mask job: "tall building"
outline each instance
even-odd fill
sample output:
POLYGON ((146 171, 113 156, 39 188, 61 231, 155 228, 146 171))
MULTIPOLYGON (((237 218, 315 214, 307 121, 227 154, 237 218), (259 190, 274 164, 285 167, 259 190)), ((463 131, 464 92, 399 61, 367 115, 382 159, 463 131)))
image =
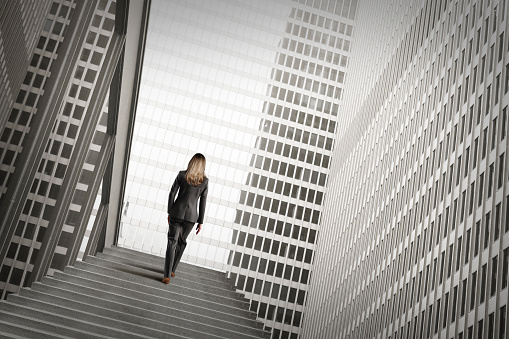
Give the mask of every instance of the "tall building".
POLYGON ((299 335, 312 267, 313 253, 316 248, 316 234, 319 223, 332 153, 334 136, 340 116, 338 109, 349 59, 356 6, 356 2, 301 1, 292 3, 292 8, 288 16, 285 32, 282 37, 267 91, 269 97, 264 104, 264 117, 255 151, 250 160, 250 172, 242 190, 237 208, 232 241, 235 246, 229 258, 231 265, 229 272, 236 285, 251 301, 251 307, 273 332, 273 338, 295 338, 299 335))
POLYGON ((15 1, 2 3, 0 54, 2 71, 2 86, 7 86, 1 97, 0 186, 0 297, 4 298, 57 269, 61 269, 97 247, 101 232, 107 232, 104 222, 109 206, 111 214, 116 215, 116 207, 109 204, 111 187, 122 185, 130 143, 129 122, 134 118, 137 84, 143 52, 144 30, 149 3, 145 1, 134 4, 120 0, 80 1, 56 0, 43 2, 15 1), (91 233, 95 234, 91 245, 85 241, 91 233), (95 213, 102 218, 96 220, 95 213))
POLYGON ((508 3, 502 0, 417 1, 361 1, 357 12, 355 42, 352 47, 348 79, 340 109, 351 110, 353 116, 338 133, 334 152, 317 245, 302 337, 313 338, 508 338, 509 205, 508 122, 509 84, 508 3))
MULTIPOLYGON (((36 46, 38 36, 46 19, 46 15, 52 2, 49 0, 30 2, 15 0, 17 1, 3 2, 0 5, 0 11, 6 19, 2 21, 0 43, 0 70, 1 74, 0 107, 0 112, 8 112, 13 104, 23 81, 23 78, 29 65, 31 57, 36 46)), ((0 119, 0 130, 2 130, 8 118, 9 114, 1 114, 0 119)))
POLYGON ((234 283, 251 301, 251 308, 272 332, 274 338, 297 338, 302 320, 318 226, 339 115, 338 109, 349 58, 357 1, 269 1, 255 2, 235 0, 193 1, 167 1, 153 1, 147 39, 147 44, 119 240, 119 245, 164 256, 167 242, 167 195, 178 171, 184 169, 194 152, 202 152, 207 158, 206 172, 210 180, 204 229, 200 235, 191 234, 182 260, 228 272, 234 283))

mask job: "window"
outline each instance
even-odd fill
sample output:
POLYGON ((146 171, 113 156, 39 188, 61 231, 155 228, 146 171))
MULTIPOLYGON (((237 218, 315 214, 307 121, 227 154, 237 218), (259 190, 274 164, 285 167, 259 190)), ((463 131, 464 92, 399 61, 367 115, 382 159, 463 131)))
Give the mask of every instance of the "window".
POLYGON ((509 92, 509 76, 506 75, 509 74, 509 64, 507 65, 506 66, 506 73, 505 88, 504 90, 506 94, 509 92))
POLYGON ((500 73, 496 78, 496 83, 495 96, 495 100, 494 105, 497 105, 499 101, 500 93, 500 86, 501 88, 500 79, 500 73))
POLYGON ((479 138, 476 138, 474 142, 473 160, 473 163, 472 168, 475 169, 477 165, 477 158, 479 142, 479 138))
POLYGON ((492 133, 491 146, 491 150, 494 150, 497 143, 497 118, 495 118, 493 119, 492 128, 492 133))
POLYGON ((488 145, 487 146, 488 140, 487 136, 488 134, 488 127, 487 127, 483 130, 482 147, 482 155, 481 159, 484 160, 486 156, 488 145))
POLYGON ((487 88, 486 93, 485 110, 485 115, 487 115, 490 113, 491 105, 491 86, 490 84, 487 88))
POLYGON ((487 269, 487 264, 486 264, 482 266, 481 270, 481 274, 480 279, 481 279, 480 284, 480 293, 479 304, 480 304, 484 303, 486 294, 486 289, 487 269))
POLYGON ((441 304, 441 300, 439 298, 436 302, 435 315, 435 324, 434 333, 436 334, 438 333, 439 325, 441 304))
POLYGON ((505 169, 504 162, 504 154, 501 154, 499 157, 499 167, 498 180, 497 189, 501 189, 503 185, 504 167, 505 169))
POLYGON ((490 74, 493 70, 494 60, 495 53, 494 55, 494 49, 495 45, 494 44, 490 47, 489 56, 489 72, 490 74))
POLYGON ((484 327, 484 323, 482 318, 478 323, 477 326, 477 335, 476 339, 483 339, 484 327))
POLYGON ((429 276, 430 269, 430 265, 427 265, 426 270, 426 274, 424 282, 423 297, 426 297, 427 293, 428 280, 429 276))
POLYGON ((487 186, 488 191, 487 193, 487 197, 490 198, 492 194, 494 181, 493 176, 494 178, 494 164, 492 164, 489 166, 488 173, 488 182, 487 186))
POLYGON ((469 208, 469 214, 470 216, 473 212, 473 208, 475 195, 475 182, 472 182, 470 186, 470 191, 469 208))
POLYGON ((427 334, 426 337, 430 337, 432 327, 432 319, 433 309, 433 305, 429 305, 428 310, 427 330, 427 334))
MULTIPOLYGON (((501 62, 502 60, 503 55, 504 37, 504 33, 502 33, 499 37, 499 47, 498 58, 498 62, 501 62)), ((496 21, 494 21, 494 26, 496 23, 496 21)))
POLYGON ((484 174, 483 172, 480 176, 479 182, 479 186, 478 201, 477 207, 480 207, 483 201, 483 197, 484 179, 484 174))
POLYGON ((460 317, 463 317, 465 314, 466 302, 467 302, 466 298, 467 288, 467 280, 466 278, 462 281, 461 286, 461 294, 460 313, 460 317))
POLYGON ((506 336, 506 305, 504 305, 504 306, 500 308, 500 313, 499 311, 500 316, 499 329, 499 338, 505 338, 506 336))
POLYGON ((431 291, 433 291, 435 286, 434 287, 435 283, 436 272, 437 262, 437 258, 435 258, 434 261, 433 266, 433 270, 431 284, 431 291))
POLYGON ((452 243, 449 247, 448 268, 447 266, 447 278, 450 278, 452 270, 453 251, 453 245, 452 243))
POLYGON ((475 305, 476 285, 477 281, 477 272, 473 272, 471 276, 471 283, 470 302, 470 311, 473 310, 473 309, 475 305))
POLYGON ((469 155, 470 147, 467 147, 465 151, 465 155, 464 172, 464 178, 466 178, 468 173, 469 167, 469 155))
POLYGON ((495 211, 494 230, 494 242, 498 240, 500 235, 500 231, 501 213, 501 203, 500 203, 495 207, 495 211))
POLYGON ((465 242, 465 253, 464 262, 465 266, 469 261, 470 251, 470 244, 471 230, 470 228, 467 232, 465 242))
MULTIPOLYGON (((507 222, 507 219, 509 219, 509 213, 507 216, 506 214, 505 230, 506 233, 509 232, 509 222, 507 222)), ((509 211, 509 199, 506 200, 506 205, 505 210, 508 211, 509 211)))
POLYGON ((456 263, 456 267, 455 271, 457 272, 460 268, 461 256, 462 238, 463 237, 459 237, 457 243, 457 250, 456 263))
POLYGON ((507 288, 508 284, 509 276, 508 278, 509 268, 509 248, 506 248, 503 253, 502 275, 501 288, 502 289, 503 289, 507 288))
POLYGON ((484 249, 488 249, 487 248, 489 244, 490 234, 490 220, 491 222, 490 217, 491 215, 489 211, 485 216, 485 224, 484 243, 484 249))
POLYGON ((458 286, 455 286, 453 290, 451 310, 451 323, 454 323, 456 319, 456 314, 457 300, 458 286))
POLYGON ((449 293, 446 293, 444 297, 444 306, 442 324, 442 329, 444 329, 447 325, 448 311, 449 293))
POLYGON ((485 57, 484 55, 481 61, 481 65, 480 74, 479 79, 480 77, 480 83, 481 85, 484 81, 485 73, 485 68, 486 62, 485 57))
POLYGON ((461 199, 460 216, 460 223, 463 223, 465 214, 466 196, 466 191, 464 191, 463 190, 461 199))
POLYGON ((491 286, 490 291, 491 289, 490 296, 491 297, 493 297, 495 295, 497 288, 497 276, 498 260, 498 256, 494 256, 496 257, 492 258, 491 273, 491 286))

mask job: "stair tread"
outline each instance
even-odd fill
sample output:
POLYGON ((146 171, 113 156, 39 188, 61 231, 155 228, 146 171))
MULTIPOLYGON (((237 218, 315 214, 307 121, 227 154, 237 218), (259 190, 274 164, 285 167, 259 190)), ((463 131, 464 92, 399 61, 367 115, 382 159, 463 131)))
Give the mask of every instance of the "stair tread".
MULTIPOLYGON (((41 303, 48 307, 52 306, 60 308, 64 310, 71 309, 69 310, 79 309, 82 313, 100 315, 106 318, 130 322, 144 328, 155 328, 155 326, 170 327, 179 325, 168 322, 176 319, 180 322, 190 325, 194 328, 202 328, 212 332, 207 333, 215 333, 219 329, 224 329, 227 324, 223 321, 219 321, 216 319, 211 319, 211 323, 215 321, 215 326, 210 324, 203 324, 203 317, 198 320, 196 317, 192 318, 191 315, 186 318, 179 318, 182 312, 172 315, 165 313, 145 310, 124 304, 109 302, 103 306, 97 304, 97 302, 102 300, 90 296, 87 303, 77 301, 33 290, 22 291, 22 294, 28 294, 29 296, 20 295, 27 301, 32 302, 36 301, 41 303), (83 309, 89 309, 87 312, 83 309)), ((236 328, 235 330, 226 330, 234 335, 230 337, 237 337, 242 333, 238 331, 254 331, 252 327, 242 326, 234 324, 236 328)), ((256 332, 261 332, 259 328, 256 332)))
POLYGON ((38 338, 42 339, 47 338, 66 338, 65 336, 61 336, 51 332, 43 331, 39 329, 35 330, 32 328, 26 326, 14 324, 0 320, 0 337, 4 336, 10 338, 38 338), (13 333, 17 332, 18 334, 13 333))
POLYGON ((124 303, 131 305, 137 305, 143 308, 152 309, 161 307, 174 308, 180 311, 183 310, 190 312, 194 312, 199 315, 205 313, 213 312, 219 317, 226 319, 235 319, 239 321, 245 320, 251 322, 255 320, 249 318, 240 316, 236 313, 225 313, 209 308, 199 306, 191 305, 182 301, 178 301, 172 300, 165 303, 165 299, 157 298, 155 299, 150 297, 142 299, 135 298, 131 296, 125 295, 78 285, 73 283, 63 281, 59 281, 49 277, 45 277, 43 283, 39 283, 32 285, 32 288, 37 290, 46 289, 58 289, 70 295, 78 293, 86 296, 89 295, 94 295, 99 298, 112 301, 116 301, 120 300, 124 303))
POLYGON ((94 278, 102 280, 94 280, 90 278, 80 277, 63 272, 55 272, 53 279, 60 281, 64 281, 71 282, 75 284, 81 284, 96 289, 100 289, 123 295, 127 295, 136 296, 136 299, 152 298, 158 298, 171 297, 179 299, 184 299, 192 305, 205 304, 211 307, 216 307, 226 312, 235 312, 248 313, 248 311, 241 307, 244 305, 242 301, 211 295, 204 292, 184 290, 180 289, 174 289, 169 285, 160 284, 161 287, 151 287, 133 283, 127 284, 119 279, 112 278, 102 275, 96 275, 94 278), (184 295, 182 292, 188 292, 184 295))
MULTIPOLYGON (((86 269, 85 265, 91 265, 93 269, 100 270, 98 269, 120 272, 123 276, 132 278, 134 282, 139 282, 143 277, 150 276, 158 280, 158 284, 163 277, 163 272, 154 270, 149 267, 141 267, 130 264, 114 261, 107 257, 97 257, 92 260, 76 263, 74 267, 86 269)), ((239 294, 232 289, 232 285, 225 281, 208 279, 205 281, 201 281, 198 279, 190 280, 188 275, 179 275, 172 279, 172 285, 177 286, 187 286, 190 284, 213 291, 224 293, 228 293, 233 296, 239 294)))
MULTIPOLYGON (((85 262, 91 261, 108 260, 108 261, 125 265, 140 269, 147 270, 160 275, 162 278, 164 271, 164 261, 158 262, 148 262, 141 260, 137 260, 140 258, 127 255, 124 253, 117 252, 113 253, 110 252, 106 253, 99 253, 94 257, 89 257, 85 262)), ((212 281, 216 282, 220 281, 233 290, 235 289, 229 279, 224 274, 216 274, 216 272, 207 269, 199 268, 193 268, 185 267, 180 269, 176 272, 176 276, 183 279, 195 280, 197 279, 205 282, 212 281)))
MULTIPOLYGON (((103 313, 100 316, 96 313, 87 312, 82 310, 78 310, 48 302, 44 302, 39 300, 18 296, 18 298, 22 298, 32 303, 31 305, 25 305, 23 306, 32 309, 41 310, 40 306, 46 306, 46 308, 50 308, 52 313, 61 316, 63 312, 67 312, 68 316, 63 315, 65 317, 70 317, 73 319, 80 319, 80 321, 92 323, 91 318, 99 318, 99 321, 107 323, 106 327, 130 333, 133 331, 138 331, 133 335, 151 338, 165 336, 170 330, 173 336, 178 336, 184 339, 183 332, 189 331, 193 333, 201 334, 206 332, 196 330, 192 327, 187 328, 181 326, 159 322, 167 327, 172 327, 165 330, 160 330, 154 327, 148 325, 149 321, 153 326, 156 322, 146 318, 138 317, 145 322, 144 324, 140 323, 133 323, 132 321, 134 317, 126 313, 118 312, 116 313, 125 319, 121 319, 112 317, 105 317, 103 313), (127 321, 128 317, 131 321, 127 321)), ((208 331, 207 335, 212 338, 221 338, 223 337, 212 334, 208 331)), ((95 311, 99 310, 96 306, 95 311)))
POLYGON ((257 314, 249 309, 249 300, 235 289, 225 272, 189 263, 182 262, 170 284, 166 285, 161 282, 163 275, 164 257, 120 247, 115 246, 66 268, 62 271, 55 271, 53 277, 47 276, 29 288, 25 287, 16 294, 10 294, 6 300, 0 301, 0 337, 19 338, 151 338, 168 336, 182 338, 269 338, 271 333, 264 329, 263 323, 257 320, 257 314))
POLYGON ((14 324, 16 326, 22 326, 27 327, 27 324, 33 324, 38 326, 30 328, 36 328, 43 331, 54 333, 55 336, 62 337, 68 337, 72 334, 75 336, 80 336, 83 338, 108 338, 108 337, 97 334, 92 335, 88 332, 83 331, 60 324, 57 324, 39 319, 34 318, 9 312, 2 310, 2 320, 5 321, 6 319, 9 324, 13 324, 14 319, 19 319, 23 321, 23 324, 14 324), (62 334, 55 333, 59 330, 62 334))
MULTIPOLYGON (((119 247, 104 249, 103 253, 97 253, 97 257, 106 256, 111 256, 122 259, 126 259, 133 262, 157 269, 157 271, 162 273, 164 268, 165 258, 153 255, 119 247)), ((227 280, 226 272, 222 271, 216 270, 186 262, 181 262, 176 273, 179 274, 186 274, 195 276, 199 274, 214 279, 219 278, 227 280)))
POLYGON ((106 337, 117 336, 136 338, 151 338, 145 335, 137 333, 133 333, 125 329, 111 326, 111 323, 105 324, 101 322, 94 322, 70 316, 76 312, 69 312, 69 315, 64 315, 53 312, 55 311, 42 311, 30 306, 17 304, 12 302, 4 305, 5 307, 13 309, 9 313, 26 317, 34 317, 47 323, 59 326, 66 326, 75 330, 88 331, 88 333, 96 335, 105 335, 106 337), (22 313, 27 311, 29 314, 22 313))
POLYGON ((111 270, 111 275, 104 274, 107 272, 96 272, 83 267, 74 267, 70 266, 65 268, 63 273, 92 280, 113 284, 117 286, 131 289, 135 289, 142 292, 152 292, 167 291, 170 287, 173 292, 179 293, 183 295, 189 295, 196 298, 201 298, 212 301, 222 301, 245 304, 245 300, 239 299, 239 296, 234 294, 229 291, 208 289, 210 290, 195 289, 190 286, 175 283, 168 285, 164 285, 159 277, 151 276, 137 281, 131 278, 133 275, 119 275, 119 271, 111 270))

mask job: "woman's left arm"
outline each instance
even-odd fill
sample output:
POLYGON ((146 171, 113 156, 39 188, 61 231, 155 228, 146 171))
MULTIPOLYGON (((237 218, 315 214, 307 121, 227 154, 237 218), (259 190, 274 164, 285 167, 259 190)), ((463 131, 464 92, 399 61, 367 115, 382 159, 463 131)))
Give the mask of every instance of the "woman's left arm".
POLYGON ((168 207, 167 211, 169 215, 170 213, 170 211, 174 203, 175 198, 178 192, 180 187, 180 183, 179 179, 180 174, 178 174, 174 181, 170 190, 168 201, 168 207))

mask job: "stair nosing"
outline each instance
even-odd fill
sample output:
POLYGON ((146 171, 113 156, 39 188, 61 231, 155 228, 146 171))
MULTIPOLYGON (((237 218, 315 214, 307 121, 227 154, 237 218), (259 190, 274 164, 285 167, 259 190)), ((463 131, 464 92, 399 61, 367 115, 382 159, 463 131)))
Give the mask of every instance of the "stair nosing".
MULTIPOLYGON (((46 284, 38 281, 37 283, 33 284, 31 289, 39 293, 45 293, 51 295, 55 294, 44 291, 41 291, 40 288, 47 288, 56 293, 62 291, 69 294, 78 294, 88 299, 89 295, 69 289, 68 286, 55 286, 51 284, 46 284)), ((142 310, 147 310, 153 312, 157 312, 143 307, 136 306, 122 302, 124 298, 136 302, 140 301, 140 300, 126 295, 122 295, 106 291, 101 291, 101 292, 113 297, 115 297, 122 300, 106 300, 109 302, 125 305, 129 307, 136 307, 142 310)), ((200 307, 200 308, 209 312, 221 313, 223 315, 228 318, 234 317, 252 324, 261 323, 256 318, 252 312, 250 317, 236 316, 238 315, 213 310, 209 308, 200 307)), ((170 308, 170 306, 159 304, 144 300, 141 301, 142 303, 159 307, 170 308)), ((68 282, 63 282, 67 285, 78 286, 80 285, 68 282)), ((89 287, 86 288, 93 291, 97 291, 97 289, 89 287)), ((198 314, 201 316, 211 318, 209 315, 198 314)), ((53 281, 58 282, 58 280, 49 277, 47 277, 53 281)), ((192 313, 192 312, 184 310, 184 312, 192 313)), ((249 325, 241 325, 247 327, 249 325)), ((218 319, 227 322, 226 320, 218 319)), ((177 303, 183 303, 182 301, 177 303)))
MULTIPOLYGON (((216 304, 222 305, 236 310, 246 310, 245 308, 237 307, 221 303, 217 301, 209 300, 202 298, 196 297, 192 294, 180 294, 191 298, 195 300, 202 300, 216 304)), ((102 284, 107 284, 101 281, 82 277, 71 274, 64 271, 56 271, 53 277, 57 277, 61 275, 73 277, 80 279, 84 279, 90 281, 102 284)), ((247 306, 245 301, 244 301, 223 296, 218 296, 208 292, 201 291, 199 292, 210 296, 225 299, 225 302, 237 302, 242 304, 242 306, 247 306)), ((84 272, 88 272, 96 276, 102 277, 106 277, 108 279, 115 279, 122 282, 122 279, 117 279, 113 277, 106 275, 98 273, 88 271, 71 266, 74 269, 84 272)), ((116 285, 114 285, 115 287, 127 290, 134 291, 149 295, 153 295, 146 292, 139 291, 134 289, 116 285)), ((150 287, 158 290, 156 291, 165 291, 167 292, 172 290, 164 289, 165 285, 160 287, 150 287)), ((129 284, 132 284, 134 286, 146 287, 146 285, 134 282, 129 281, 129 284)), ((193 292, 193 290, 185 286, 177 286, 180 288, 193 292)))
MULTIPOLYGON (((130 324, 134 326, 138 327, 142 329, 147 329, 164 334, 168 332, 160 330, 137 324, 131 323, 127 321, 121 320, 114 318, 106 317, 102 318, 125 324, 130 324)), ((38 302, 51 306, 60 308, 66 310, 72 310, 76 312, 91 315, 95 315, 92 313, 80 310, 74 310, 71 308, 59 305, 53 304, 45 301, 34 299, 38 302)), ((196 331, 191 328, 184 327, 179 325, 172 325, 183 330, 190 330, 196 333, 206 333, 201 331, 196 331)), ((89 305, 111 311, 119 313, 128 314, 128 313, 123 312, 112 309, 107 309, 100 306, 89 304, 89 305)), ((123 332, 127 332, 127 330, 123 330, 115 327, 101 325, 99 326, 107 327, 114 330, 123 332)), ((46 312, 35 307, 20 305, 18 306, 24 307, 30 309, 35 309, 41 312, 46 312)), ((153 337, 145 335, 138 333, 132 333, 132 334, 146 338, 151 338, 153 337)), ((33 300, 33 299, 18 295, 17 296, 18 298, 22 298, 26 300, 33 300)), ((212 337, 221 338, 220 336, 212 334, 208 334, 212 337)), ((129 315, 135 317, 142 319, 148 319, 139 316, 129 315)), ((164 323, 156 320, 150 319, 151 321, 155 322, 164 323)), ((187 336, 181 335, 176 335, 183 338, 187 338, 187 336)), ((60 314, 52 312, 53 315, 60 316, 60 314)), ((85 323, 91 323, 88 321, 81 321, 85 323)), ((64 316, 62 316, 71 319, 76 319, 64 316)), ((77 303, 85 304, 81 302, 77 303)), ((94 322, 93 324, 98 324, 94 322)))
MULTIPOLYGON (((206 276, 210 276, 216 278, 220 278, 225 280, 229 279, 226 276, 226 272, 220 271, 205 267, 194 265, 190 263, 186 263, 182 262, 181 264, 187 265, 190 270, 185 273, 194 276, 196 276, 195 272, 201 270, 205 271, 206 276)), ((135 261, 141 264, 148 264, 143 261, 137 259, 141 257, 133 253, 122 252, 109 249, 106 248, 107 252, 98 252, 95 257, 100 257, 101 255, 105 256, 109 256, 117 258, 126 259, 126 258, 122 256, 116 254, 126 254, 130 256, 136 258, 129 258, 129 260, 135 261)), ((154 256, 156 260, 163 261, 163 262, 160 266, 162 271, 164 267, 164 261, 164 257, 154 256)))
MULTIPOLYGON (((0 324, 3 324, 17 328, 19 328, 31 331, 36 332, 36 330, 30 327, 9 323, 4 321, 0 319, 0 324)), ((37 330, 38 335, 39 334, 46 334, 44 335, 60 338, 67 338, 69 337, 59 335, 54 333, 46 332, 48 331, 37 330)), ((0 329, 0 334, 5 333, 6 335, 13 336, 9 338, 25 338, 27 337, 20 336, 16 336, 10 333, 1 332, 1 330, 0 329)))
MULTIPOLYGON (((112 254, 103 252, 105 251, 110 252, 116 253, 114 252, 121 252, 133 256, 144 258, 148 260, 165 260, 164 256, 162 256, 140 251, 135 249, 131 249, 123 247, 117 246, 113 246, 108 248, 104 248, 104 251, 99 253, 112 254)), ((191 262, 181 261, 180 265, 185 265, 192 269, 202 269, 207 271, 212 274, 224 277, 226 278, 227 272, 222 270, 211 268, 204 265, 195 264, 191 262)))
MULTIPOLYGON (((100 290, 101 292, 106 293, 122 298, 126 298, 130 299, 134 301, 142 301, 153 305, 164 306, 160 304, 136 298, 126 295, 110 292, 111 291, 100 290)), ((254 318, 250 319, 247 317, 239 316, 235 314, 225 313, 227 312, 218 311, 205 307, 198 305, 189 305, 195 307, 199 307, 205 310, 213 312, 218 312, 223 314, 229 317, 237 317, 243 319, 247 319, 253 321, 257 320, 254 318)), ((80 285, 72 282, 61 280, 48 276, 44 279, 50 279, 56 282, 62 282, 71 285, 79 287, 80 285)), ((86 286, 89 289, 98 291, 98 289, 96 288, 86 286)), ((134 291, 141 294, 149 295, 147 293, 134 291)), ((247 311, 249 310, 243 309, 238 309, 236 310, 247 311)), ((74 293, 78 293, 71 290, 66 290, 74 293)), ((184 303, 181 301, 176 301, 179 303, 184 303)), ((57 286, 49 285, 52 287, 56 287, 57 286)), ((40 283, 43 285, 45 283, 40 283)), ((253 314, 252 312, 251 310, 251 314, 253 314)), ((216 304, 218 303, 213 303, 216 304)))
MULTIPOLYGON (((118 265, 120 265, 126 267, 132 267, 138 270, 153 272, 151 269, 134 266, 127 264, 107 259, 109 258, 99 257, 93 257, 94 259, 104 261, 118 265)), ((79 263, 82 264, 87 264, 97 266, 106 269, 118 271, 128 274, 132 274, 134 273, 127 272, 117 269, 110 267, 106 267, 99 264, 87 261, 83 261, 79 263)), ((238 294, 234 289, 230 289, 221 287, 216 287, 216 288, 233 294, 237 293, 238 294)), ((225 280, 220 282, 223 283, 228 284, 228 287, 232 286, 229 282, 225 280)), ((198 281, 194 283, 201 285, 205 285, 207 284, 198 281)), ((205 279, 211 281, 209 282, 214 282, 214 280, 212 279, 205 279)), ((183 279, 180 281, 185 281, 188 279, 183 279)), ((161 273, 161 277, 163 276, 161 273)), ((178 279, 180 278, 176 278, 174 279, 178 279)))
MULTIPOLYGON (((6 314, 27 320, 34 320, 32 321, 43 323, 47 325, 56 326, 60 328, 68 329, 69 330, 78 332, 89 335, 90 333, 85 332, 81 330, 67 326, 50 322, 43 320, 22 315, 11 312, 2 311, 2 314, 6 314)), ((94 336, 97 335, 97 337, 104 338, 108 338, 108 337, 98 334, 94 333, 94 336)), ((65 335, 64 338, 66 337, 65 335)))
MULTIPOLYGON (((120 314, 127 314, 130 316, 141 319, 149 319, 154 322, 159 323, 166 324, 165 322, 151 318, 146 318, 120 311, 114 308, 108 308, 91 303, 87 304, 81 301, 74 300, 60 296, 54 295, 39 291, 31 290, 31 292, 38 294, 43 294, 49 297, 55 297, 67 301, 71 301, 74 303, 81 305, 88 305, 95 308, 99 308, 106 311, 114 312, 120 314)), ((46 304, 47 305, 53 305, 60 308, 73 310, 72 308, 60 305, 61 304, 55 304, 35 298, 31 298, 16 294, 17 297, 27 300, 37 300, 37 302, 46 304)), ((148 310, 132 305, 125 304, 118 302, 109 301, 113 304, 121 305, 128 308, 136 308, 141 311, 152 313, 158 313, 157 311, 148 310)), ((248 329, 263 332, 263 330, 250 327, 240 324, 229 322, 231 324, 248 329)), ((194 323, 198 323, 200 322, 180 317, 177 315, 171 315, 173 317, 186 322, 194 323)), ((228 323, 227 321, 221 320, 207 316, 200 316, 202 317, 206 317, 212 320, 228 323)), ((125 323, 126 321, 116 319, 116 318, 105 317, 105 318, 123 322, 125 323)), ((222 328, 212 325, 204 324, 205 327, 222 328)), ((93 314, 92 313, 80 310, 77 310, 77 312, 89 314, 93 314)), ((226 330, 233 334, 241 332, 233 330, 226 330)), ((134 324, 145 329, 150 327, 134 324)), ((99 298, 91 296, 87 296, 90 298, 100 299, 99 298)), ((191 312, 183 311, 184 312, 191 314, 191 312)), ((159 314, 164 314, 166 313, 159 312, 159 314)), ((76 293, 85 296, 85 294, 76 293)), ((183 328, 181 326, 175 325, 175 326, 183 328)), ((162 332, 160 329, 156 331, 162 332)), ((204 333, 199 331, 197 332, 204 333)))

